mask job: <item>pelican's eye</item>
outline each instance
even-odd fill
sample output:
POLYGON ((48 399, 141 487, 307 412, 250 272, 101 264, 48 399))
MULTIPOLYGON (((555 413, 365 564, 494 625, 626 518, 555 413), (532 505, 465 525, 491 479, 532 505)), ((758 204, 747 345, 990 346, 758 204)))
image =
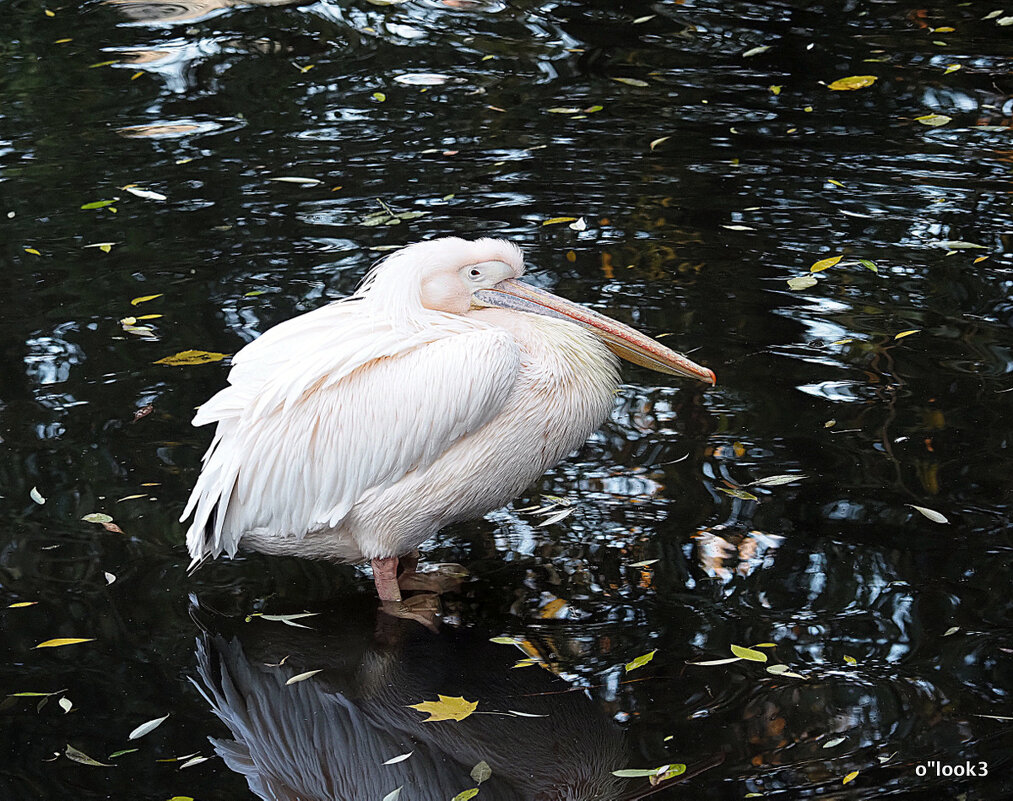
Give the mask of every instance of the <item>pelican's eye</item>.
POLYGON ((476 268, 472 268, 470 271, 470 276, 473 278, 477 278, 481 277, 481 272, 480 270, 476 268))

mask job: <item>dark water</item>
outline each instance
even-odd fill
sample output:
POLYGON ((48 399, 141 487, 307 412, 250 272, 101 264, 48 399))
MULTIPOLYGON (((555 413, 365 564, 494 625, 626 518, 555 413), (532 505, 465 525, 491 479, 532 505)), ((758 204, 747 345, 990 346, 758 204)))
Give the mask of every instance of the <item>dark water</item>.
POLYGON ((648 779, 616 780, 611 771, 684 763, 691 778, 665 781, 651 798, 944 797, 993 800, 1013 795, 1013 636, 1010 576, 1012 304, 1013 28, 986 3, 517 2, 412 0, 405 4, 126 0, 57 4, 0 2, 0 260, 0 654, 0 693, 54 693, 0 703, 0 798, 119 799, 358 798, 447 799, 475 785, 468 772, 482 759, 493 769, 478 799, 645 798, 648 779), (534 279, 665 339, 718 372, 718 387, 704 390, 628 365, 614 414, 595 437, 507 509, 438 534, 425 557, 468 565, 474 578, 446 599, 439 632, 377 616, 369 577, 357 570, 247 554, 187 576, 179 515, 210 433, 189 427, 192 410, 223 384, 228 363, 169 368, 153 362, 188 348, 231 353, 275 323, 349 292, 383 247, 446 234, 507 236, 525 247, 534 279), (408 706, 441 694, 477 700, 484 715, 428 725, 408 706), (770 661, 804 678, 772 675, 758 662, 693 666, 763 642, 770 661), (530 509, 548 495, 567 499, 575 511, 547 527, 530 509), (809 288, 792 291, 785 281, 836 254, 845 257, 809 288), (379 200, 420 217, 394 225, 366 225, 379 200), (807 476, 789 485, 748 487, 755 500, 726 492, 783 473, 807 476), (247 615, 319 612, 303 629, 247 615), (872 87, 833 92, 825 84, 852 75, 876 75, 872 87), (80 519, 95 511, 111 515, 123 534, 80 519), (171 713, 150 735, 127 741, 135 726, 171 713), (114 768, 80 764, 64 755, 68 745, 114 768), (34 650, 49 638, 94 638, 92 642, 34 650), (543 221, 558 216, 584 218, 585 231, 543 221), (656 649, 652 662, 626 674, 624 664, 656 649), (320 676, 285 686, 296 673, 323 668, 320 676), (917 119, 933 113, 952 118, 935 128, 917 119), (933 509, 949 522, 932 522, 911 505, 933 509), (978 776, 937 777, 970 764, 978 776), (488 641, 514 637, 526 652, 488 641), (527 654, 546 666, 513 668, 527 654))

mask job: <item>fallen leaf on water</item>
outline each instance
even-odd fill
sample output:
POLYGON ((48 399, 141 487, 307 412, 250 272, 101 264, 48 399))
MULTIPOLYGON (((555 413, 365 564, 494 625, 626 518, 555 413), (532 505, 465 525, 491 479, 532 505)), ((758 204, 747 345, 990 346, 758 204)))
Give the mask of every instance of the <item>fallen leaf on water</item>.
POLYGON ((844 660, 847 664, 852 665, 857 665, 857 661, 854 657, 849 655, 845 655, 844 660))
POLYGON ((99 762, 91 757, 68 744, 66 745, 65 754, 70 760, 86 765, 108 767, 113 765, 106 763, 99 762))
POLYGON ((986 249, 985 245, 959 240, 941 240, 928 243, 949 250, 976 249, 986 249))
POLYGON ((134 185, 129 185, 122 187, 122 189, 134 195, 145 199, 158 200, 160 201, 168 199, 166 195, 155 191, 141 188, 134 185))
MULTIPOLYGON (((107 757, 110 759, 116 758, 125 755, 125 754, 137 752, 140 749, 134 748, 129 749, 124 749, 113 752, 107 757)), ((173 799, 168 800, 173 801, 173 799)))
POLYGON ((663 777, 668 778, 682 774, 686 769, 686 764, 681 764, 673 763, 650 769, 627 769, 612 771, 612 775, 623 778, 654 777, 663 777))
POLYGON ((10 604, 6 607, 10 609, 17 608, 23 608, 33 606, 39 603, 36 601, 28 601, 24 602, 18 602, 10 604))
POLYGON ((777 664, 766 667, 767 672, 773 675, 782 676, 791 678, 806 679, 803 675, 797 673, 790 670, 789 666, 777 664))
POLYGON ((182 763, 179 767, 180 770, 196 765, 208 760, 208 757, 204 756, 196 756, 182 763))
POLYGON ((496 637, 490 638, 490 642, 498 644, 516 645, 519 642, 515 639, 510 637, 502 636, 498 636, 496 637))
POLYGON ((877 273, 879 272, 877 265, 873 262, 869 260, 865 259, 860 259, 858 263, 865 268, 877 273))
POLYGON ((410 751, 408 752, 391 758, 385 761, 381 764, 385 766, 390 765, 397 764, 406 760, 411 757, 414 752, 410 751))
POLYGON ((636 568, 646 567, 656 563, 660 561, 659 559, 651 559, 633 563, 628 566, 636 568))
POLYGON ((767 662, 767 655, 754 649, 732 644, 729 649, 736 657, 750 661, 763 662, 767 662))
POLYGON ((875 83, 879 76, 871 75, 858 75, 837 79, 828 85, 829 89, 837 91, 848 91, 868 87, 875 83))
POLYGON ((782 475, 776 475, 763 478, 751 482, 746 486, 779 486, 808 478, 804 475, 792 475, 784 474, 782 475))
POLYGON ((742 657, 733 657, 731 658, 727 658, 695 662, 687 662, 687 664, 703 666, 713 666, 733 663, 738 661, 742 661, 742 657))
POLYGON ((958 70, 962 68, 962 64, 948 64, 944 72, 944 75, 949 74, 958 70))
POLYGON ((42 648, 57 647, 93 641, 96 639, 94 638, 55 638, 40 643, 34 647, 35 649, 42 648))
POLYGON ((58 701, 58 705, 64 710, 65 714, 70 712, 73 708, 72 702, 66 697, 61 697, 58 701))
POLYGON ((767 87, 769 91, 776 96, 780 94, 783 88, 783 85, 771 85, 767 87))
POLYGON ((562 114, 577 114, 581 113, 582 109, 569 107, 553 107, 546 109, 547 113, 562 114))
POLYGON ((638 87, 647 87, 651 84, 647 82, 639 79, 624 77, 614 77, 612 80, 628 85, 638 87))
POLYGON ((847 784, 853 780, 859 775, 859 771, 855 770, 846 775, 842 780, 842 784, 847 784))
POLYGON ((717 487, 718 490, 732 497, 739 499, 751 501, 755 501, 759 500, 757 496, 741 488, 733 488, 717 487))
POLYGON ((930 114, 921 116, 915 118, 915 120, 926 126, 937 127, 944 125, 952 121, 952 118, 946 115, 938 114, 930 114))
POLYGON ((578 218, 574 217, 554 217, 542 221, 541 225, 545 226, 563 223, 568 223, 577 221, 578 218))
POLYGON ((110 585, 116 581, 116 576, 108 571, 104 571, 104 577, 108 585, 110 585))
POLYGON ((385 94, 381 92, 375 92, 371 95, 373 99, 379 102, 385 102, 386 98, 385 94))
POLYGON ((400 786, 386 795, 385 795, 382 801, 397 801, 400 797, 402 786, 400 786))
POLYGON ((945 524, 949 522, 945 516, 938 512, 932 509, 912 504, 906 504, 914 509, 933 522, 943 524, 945 524))
POLYGON ((670 136, 665 136, 656 139, 650 142, 650 150, 654 150, 658 146, 671 138, 670 136))
POLYGON ((116 202, 114 198, 113 200, 105 200, 90 202, 82 205, 79 209, 86 210, 91 210, 104 208, 110 206, 116 202))
POLYGON ((455 795, 451 801, 468 801, 479 793, 479 787, 475 787, 464 790, 455 795))
POLYGON ((438 701, 427 701, 408 707, 431 715, 422 722, 433 722, 445 720, 463 720, 472 714, 478 706, 478 702, 467 701, 462 697, 450 697, 438 694, 438 701))
POLYGON ((844 183, 841 182, 835 179, 827 179, 827 182, 833 185, 837 186, 841 188, 846 188, 844 183))
POLYGON ((319 673, 323 669, 317 669, 315 670, 307 671, 293 676, 286 681, 285 684, 289 685, 303 681, 319 673))
POLYGON ((919 332, 921 329, 913 329, 909 330, 906 330, 896 334, 894 338, 895 340, 900 339, 919 332))
POLYGON ((625 665, 625 672, 630 672, 643 666, 650 662, 654 657, 657 651, 657 648, 647 653, 637 657, 625 665))
POLYGON ((155 361, 154 364, 161 364, 169 366, 180 366, 199 365, 219 361, 225 358, 228 354, 216 352, 210 352, 199 350, 186 350, 175 354, 155 361))
POLYGON ((953 635, 959 631, 959 627, 954 626, 947 629, 941 636, 945 637, 953 635))
POLYGON ((741 56, 746 58, 761 54, 770 50, 772 46, 764 45, 762 46, 757 46, 749 49, 744 52, 741 56))
POLYGON ((587 226, 585 219, 582 217, 577 220, 577 221, 570 223, 568 227, 573 230, 578 232, 586 230, 587 226))
POLYGON ((24 251, 32 255, 41 256, 41 252, 35 248, 31 247, 24 247, 24 251))
POLYGON ((130 304, 135 306, 141 303, 149 301, 163 296, 164 292, 156 294, 141 296, 135 298, 130 301, 130 304))
POLYGON ((486 761, 482 760, 474 766, 470 773, 471 778, 478 784, 480 784, 489 779, 492 775, 492 770, 486 761))
POLYGON ((838 255, 838 256, 821 259, 811 265, 810 272, 813 273, 827 269, 836 265, 842 260, 843 256, 838 255))
POLYGON ((169 714, 164 716, 150 720, 138 726, 131 731, 127 739, 130 740, 137 739, 151 732, 168 718, 169 714))
POLYGON ((41 495, 37 488, 33 486, 29 493, 32 501, 39 505, 43 505, 46 503, 46 499, 41 495))
POLYGON ((805 275, 797 276, 787 280, 788 287, 792 290, 801 290, 809 288, 816 285, 819 280, 809 273, 805 275))
POLYGON ((846 737, 838 737, 830 740, 823 744, 822 749, 831 748, 841 744, 846 741, 846 737))
POLYGON ((270 177, 271 181, 306 185, 310 186, 322 183, 320 179, 292 176, 270 177))

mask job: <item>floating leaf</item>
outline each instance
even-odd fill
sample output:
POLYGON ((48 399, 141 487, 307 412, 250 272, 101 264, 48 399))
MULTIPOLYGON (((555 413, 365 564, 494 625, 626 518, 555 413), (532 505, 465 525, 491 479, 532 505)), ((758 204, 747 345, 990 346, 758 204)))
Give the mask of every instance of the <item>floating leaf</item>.
POLYGON ((552 514, 536 525, 536 527, 545 527, 560 521, 570 515, 576 510, 572 507, 568 507, 552 514))
POLYGON ((107 514, 101 513, 91 513, 81 518, 83 521, 92 523, 101 524, 112 522, 113 518, 107 514))
POLYGON ((467 801, 476 796, 479 792, 478 786, 473 788, 470 788, 459 793, 453 797, 452 801, 467 801))
POLYGON ((129 733, 127 740, 137 739, 144 736, 152 731, 156 728, 168 718, 169 714, 164 716, 150 720, 138 726, 129 733))
POLYGON ((634 563, 632 563, 628 566, 635 568, 640 568, 649 566, 656 563, 660 561, 659 559, 650 559, 634 563))
POLYGON ((767 87, 769 91, 776 96, 780 94, 783 88, 783 85, 771 85, 767 87))
MULTIPOLYGON (((108 758, 111 759, 119 757, 129 753, 133 753, 138 751, 140 749, 134 748, 129 749, 124 749, 116 751, 110 754, 108 758)), ((174 799, 169 799, 169 801, 174 801, 174 799)), ((174 797, 177 798, 182 798, 180 797, 174 797)))
POLYGON ((386 795, 385 795, 382 801, 397 801, 400 797, 402 786, 400 786, 386 795))
POLYGON ((647 87, 651 84, 647 82, 639 79, 624 77, 615 77, 611 80, 635 87, 647 87))
POLYGON ((658 146, 671 138, 670 136, 665 136, 656 139, 650 142, 650 150, 654 150, 658 146))
POLYGON ((612 771, 612 775, 623 778, 654 777, 665 775, 666 778, 682 774, 686 769, 686 765, 673 763, 650 769, 627 769, 612 771))
POLYGON ((24 247, 24 251, 32 255, 41 256, 41 252, 35 248, 31 247, 24 247))
POLYGON ((757 501, 759 500, 757 496, 741 488, 733 488, 717 487, 718 490, 732 497, 739 499, 750 501, 757 501))
POLYGON ((406 760, 411 757, 414 752, 410 751, 400 755, 389 759, 380 764, 385 765, 383 766, 397 764, 406 760))
POLYGON ((372 94, 372 98, 379 102, 385 102, 386 98, 385 94, 381 92, 375 92, 372 94))
POLYGON ((906 504, 914 509, 933 522, 941 524, 945 524, 949 522, 945 516, 938 512, 932 509, 912 504, 906 504))
POLYGON ((114 198, 113 200, 105 200, 90 202, 82 205, 79 209, 86 210, 91 210, 104 208, 110 206, 116 202, 114 198))
POLYGON ((145 189, 132 185, 122 187, 122 189, 140 198, 163 201, 168 199, 166 195, 152 190, 145 189))
POLYGON ((943 240, 939 241, 935 241, 930 244, 950 250, 975 249, 986 249, 985 245, 959 240, 943 240))
POLYGON ((130 301, 130 304, 134 306, 138 305, 141 303, 145 302, 162 297, 164 293, 141 296, 135 298, 130 301))
POLYGON ((30 497, 32 501, 39 505, 43 505, 46 503, 46 499, 41 495, 37 488, 33 486, 30 491, 30 497))
POLYGON ((948 64, 944 72, 944 75, 960 70, 963 66, 960 64, 948 64))
POLYGON ((773 675, 782 676, 791 678, 806 679, 803 675, 797 673, 790 670, 789 666, 777 664, 779 665, 771 665, 765 668, 767 672, 773 675))
POLYGON ((900 339, 919 332, 921 329, 913 329, 909 330, 906 330, 899 333, 894 336, 894 340, 900 339))
POLYGON ((833 179, 827 179, 827 182, 833 185, 837 186, 841 188, 845 188, 845 184, 837 180, 833 179))
POLYGON ((842 784, 847 784, 853 780, 859 775, 859 771, 855 770, 847 774, 842 780, 842 784))
POLYGON ((272 181, 290 183, 311 186, 323 183, 320 179, 292 176, 279 176, 268 179, 272 181))
POLYGON ((746 58, 755 56, 761 54, 770 50, 771 46, 766 45, 762 45, 751 48, 745 51, 741 56, 746 58))
POLYGON ((687 662, 687 664, 703 666, 713 666, 733 663, 738 661, 742 661, 742 657, 733 657, 731 658, 724 658, 715 660, 711 660, 695 662, 687 662))
POLYGON ((10 609, 17 608, 24 608, 39 604, 37 601, 27 601, 25 602, 18 602, 10 604, 6 607, 10 609))
POLYGON ((761 652, 751 648, 731 644, 730 647, 731 652, 737 657, 750 661, 763 662, 767 662, 767 655, 761 652))
POLYGON ((751 231, 756 229, 751 226, 734 224, 735 225, 726 224, 722 224, 722 228, 723 227, 729 230, 740 231, 751 231))
POLYGON ((104 571, 104 577, 107 583, 107 586, 110 585, 116 581, 116 576, 108 571, 104 571))
POLYGON ((492 772, 491 768, 486 761, 482 760, 474 766, 470 773, 471 778, 479 785, 483 782, 487 780, 492 776, 492 772))
POLYGON ((828 85, 829 89, 837 91, 849 91, 867 87, 875 83, 878 78, 873 75, 858 75, 837 79, 828 85))
POLYGON ((587 226, 586 222, 582 216, 576 221, 569 224, 569 228, 575 231, 582 231, 586 230, 587 226))
POLYGON ((180 366, 199 365, 219 361, 225 358, 228 354, 216 352, 210 352, 199 350, 186 350, 175 354, 155 361, 154 364, 161 364, 169 366, 180 366))
POLYGON ((463 720, 472 714, 478 706, 478 702, 467 701, 462 697, 450 697, 438 694, 438 701, 427 701, 408 707, 431 715, 422 722, 433 722, 445 720, 463 720))
POLYGON ((947 629, 941 636, 945 637, 953 635, 959 631, 959 627, 954 626, 947 629))
POLYGON ((73 708, 72 702, 66 697, 61 697, 58 701, 58 705, 64 710, 65 714, 70 712, 73 708))
POLYGON ((204 756, 196 756, 182 763, 179 767, 180 770, 196 765, 208 760, 208 757, 204 756))
POLYGON ((875 263, 869 260, 865 259, 860 259, 858 263, 862 266, 872 271, 877 273, 879 272, 878 268, 875 263))
POLYGON ((645 665, 651 661, 658 650, 655 649, 647 653, 637 657, 625 665, 625 672, 629 672, 645 665))
POLYGON ((319 673, 323 669, 318 669, 314 670, 308 671, 293 676, 284 683, 288 685, 294 684, 305 680, 319 673))
POLYGON ((577 221, 578 218, 574 217, 554 217, 542 221, 541 225, 545 226, 563 223, 568 223, 577 221))
POLYGON ((822 748, 826 749, 838 746, 846 741, 846 737, 838 737, 830 740, 823 744, 822 748))
POLYGON ((781 475, 776 475, 763 478, 751 482, 746 486, 778 486, 809 478, 804 475, 795 475, 783 474, 781 475))
POLYGON ((562 107, 553 107, 546 109, 547 113, 562 114, 579 114, 582 110, 578 108, 562 107))
POLYGON ((839 256, 831 257, 819 260, 811 265, 810 270, 811 273, 816 273, 834 266, 842 260, 843 256, 839 256))
POLYGON ((915 120, 926 126, 935 127, 943 126, 952 121, 952 118, 946 115, 938 114, 930 114, 921 116, 915 118, 915 120))
POLYGON ((854 657, 849 655, 845 655, 844 660, 847 664, 852 665, 857 665, 857 661, 854 657))
POLYGON ((516 645, 519 642, 514 638, 503 636, 499 636, 490 638, 490 642, 498 644, 516 645))
POLYGON ((262 619, 275 622, 280 622, 286 625, 299 628, 310 629, 311 627, 295 622, 297 620, 308 617, 315 616, 320 613, 314 613, 305 612, 285 615, 262 614, 256 615, 262 619))
POLYGON ((94 638, 56 638, 54 639, 47 640, 35 646, 36 649, 41 648, 57 647, 93 641, 96 639, 94 638))
POLYGON ((810 274, 798 276, 786 280, 790 290, 803 290, 816 285, 819 281, 814 276, 810 274))
POLYGON ((515 710, 506 710, 511 714, 518 717, 533 718, 539 718, 548 717, 548 715, 542 714, 536 714, 523 712, 515 710))
POLYGON ((91 757, 68 744, 66 745, 65 754, 71 760, 85 765, 107 767, 112 766, 111 764, 99 762, 91 757))

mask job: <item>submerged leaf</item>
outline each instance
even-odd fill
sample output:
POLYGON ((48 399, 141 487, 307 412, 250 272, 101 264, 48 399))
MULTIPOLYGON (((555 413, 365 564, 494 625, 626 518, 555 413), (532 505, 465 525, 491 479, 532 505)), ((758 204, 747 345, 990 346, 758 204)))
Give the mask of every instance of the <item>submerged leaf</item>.
POLYGON ((809 288, 816 285, 819 280, 809 273, 805 275, 797 276, 787 280, 787 284, 791 290, 801 290, 809 288))
POLYGON ((467 701, 462 697, 450 697, 438 694, 438 701, 427 701, 408 707, 431 715, 422 722, 433 722, 445 720, 463 720, 472 714, 478 706, 478 702, 467 701))
POLYGON ((157 360, 153 363, 171 366, 180 366, 199 365, 219 361, 225 358, 228 354, 216 352, 210 352, 191 349, 157 360))
POLYGON ((757 496, 741 488, 733 488, 717 487, 718 490, 732 497, 743 500, 752 501, 757 501, 759 500, 757 496))
POLYGON ((474 766, 470 773, 471 778, 479 785, 483 782, 487 780, 492 776, 492 772, 491 768, 486 761, 482 760, 474 766))
POLYGON ((876 82, 879 76, 869 75, 858 75, 837 79, 828 85, 829 89, 837 91, 849 91, 867 87, 876 82))
POLYGON ((651 661, 658 650, 655 649, 647 653, 637 657, 625 665, 625 672, 629 672, 645 665, 651 661))

